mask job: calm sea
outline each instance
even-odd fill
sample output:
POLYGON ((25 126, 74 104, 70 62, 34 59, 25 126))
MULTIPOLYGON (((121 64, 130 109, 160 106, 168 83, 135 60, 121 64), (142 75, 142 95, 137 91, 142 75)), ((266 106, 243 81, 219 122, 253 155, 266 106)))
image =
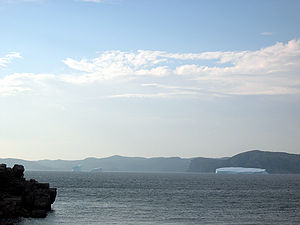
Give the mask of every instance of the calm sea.
POLYGON ((53 209, 45 219, 20 219, 19 224, 82 224, 86 225, 91 224, 281 224, 300 224, 300 175, 233 175, 211 174, 171 173, 111 173, 107 172, 99 173, 44 172, 26 172, 26 178, 34 178, 41 182, 50 182, 51 187, 57 187, 58 193, 53 209))

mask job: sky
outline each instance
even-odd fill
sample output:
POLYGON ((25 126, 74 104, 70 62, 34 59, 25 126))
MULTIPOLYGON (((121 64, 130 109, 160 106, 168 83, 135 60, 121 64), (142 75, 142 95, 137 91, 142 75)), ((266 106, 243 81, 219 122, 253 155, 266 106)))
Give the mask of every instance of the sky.
POLYGON ((107 157, 113 155, 150 157, 162 157, 177 156, 186 158, 197 157, 223 157, 254 149, 300 153, 300 0, 253 0, 249 1, 233 0, 70 0, 0 0, 0 158, 20 158, 29 160, 46 159, 82 159, 88 157, 107 157))

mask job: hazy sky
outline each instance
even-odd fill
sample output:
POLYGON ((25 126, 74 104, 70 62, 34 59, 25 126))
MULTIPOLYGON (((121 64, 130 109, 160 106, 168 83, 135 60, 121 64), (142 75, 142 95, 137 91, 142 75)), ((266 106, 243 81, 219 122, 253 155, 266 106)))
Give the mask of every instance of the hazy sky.
POLYGON ((0 158, 12 157, 28 159, 81 159, 87 157, 104 157, 112 155, 139 156, 222 157, 253 149, 300 153, 300 1, 282 0, 221 1, 216 0, 46 0, 0 0, 0 158))

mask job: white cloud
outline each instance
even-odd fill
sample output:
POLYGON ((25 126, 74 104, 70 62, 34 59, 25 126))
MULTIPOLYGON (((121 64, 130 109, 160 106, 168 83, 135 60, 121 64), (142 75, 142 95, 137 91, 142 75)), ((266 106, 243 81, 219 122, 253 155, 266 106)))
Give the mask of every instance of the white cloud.
POLYGON ((169 96, 168 93, 158 93, 150 94, 134 93, 127 93, 123 94, 119 94, 106 96, 106 98, 152 98, 157 97, 162 98, 160 97, 165 97, 169 96))
POLYGON ((168 53, 161 51, 150 51, 140 50, 136 52, 108 51, 103 53, 98 57, 90 60, 86 59, 78 60, 67 58, 63 62, 71 68, 88 73, 92 73, 99 78, 109 79, 121 76, 136 76, 141 75, 164 76, 175 74, 180 75, 193 75, 200 76, 204 75, 251 74, 270 74, 284 72, 297 72, 300 67, 299 61, 300 59, 300 40, 291 40, 286 44, 280 43, 255 51, 221 52, 206 52, 197 54, 193 53, 168 53), (188 60, 192 60, 197 61, 191 65, 183 62, 188 60), (177 60, 172 67, 172 59, 177 60), (210 67, 208 61, 215 64, 210 67), (179 66, 175 65, 182 64, 179 66))
POLYGON ((159 85, 156 83, 144 83, 146 84, 141 84, 141 86, 148 87, 156 87, 159 85))
POLYGON ((189 53, 170 53, 162 51, 153 51, 139 50, 135 52, 111 51, 103 52, 98 58, 77 60, 70 58, 62 61, 72 69, 84 72, 82 75, 64 77, 65 81, 73 83, 88 83, 102 80, 129 79, 141 77, 151 77, 156 80, 160 78, 163 85, 156 85, 151 84, 152 87, 160 88, 169 86, 170 88, 175 83, 193 80, 193 84, 194 88, 200 88, 210 93, 214 93, 236 95, 246 95, 261 94, 265 95, 282 94, 292 94, 299 93, 300 72, 300 40, 292 40, 285 44, 280 42, 270 46, 254 51, 240 51, 189 53))
POLYGON ((118 94, 114 95, 106 96, 106 98, 163 98, 174 97, 184 95, 199 95, 199 93, 198 92, 186 91, 178 91, 174 92, 163 92, 150 94, 148 93, 132 93, 118 94))
POLYGON ((84 72, 90 73, 89 79, 81 79, 84 81, 92 81, 99 80, 112 79, 117 77, 132 76, 143 76, 147 75, 156 76, 163 76, 168 75, 170 71, 167 66, 159 66, 160 63, 167 62, 167 59, 160 56, 163 52, 155 51, 150 51, 140 50, 136 52, 109 51, 102 53, 99 57, 92 59, 88 60, 88 59, 77 60, 70 58, 62 61, 71 68, 77 70, 84 72))
POLYGON ((14 52, 12 52, 7 54, 3 57, 0 57, 0 68, 4 68, 5 67, 15 59, 18 58, 22 58, 20 53, 14 52))
POLYGON ((141 86, 146 87, 153 87, 165 89, 174 90, 182 90, 199 91, 203 91, 203 88, 196 87, 184 86, 177 86, 167 85, 155 83, 148 83, 144 84, 141 84, 141 86))
POLYGON ((300 40, 292 40, 286 44, 280 43, 276 43, 275 45, 268 47, 255 51, 229 52, 222 52, 224 53, 216 52, 215 55, 215 59, 218 60, 216 66, 212 66, 194 65, 196 64, 188 65, 183 65, 176 68, 175 73, 179 75, 188 75, 192 74, 205 75, 230 75, 235 74, 239 75, 248 74, 258 74, 263 75, 286 72, 291 73, 297 72, 300 67, 300 40), (229 66, 221 66, 226 63, 232 64, 229 66))
MULTIPOLYGON (((67 66, 75 71, 68 74, 55 75, 31 74, 16 74, 8 75, 0 79, 0 94, 14 94, 35 89, 39 85, 45 85, 51 80, 72 85, 82 85, 87 86, 91 84, 100 85, 100 83, 113 86, 117 84, 128 88, 119 89, 112 92, 102 93, 103 97, 107 96, 111 98, 132 97, 167 97, 174 96, 207 95, 221 96, 232 95, 267 95, 300 94, 300 40, 292 40, 287 43, 279 42, 271 46, 254 51, 226 51, 191 53, 170 53, 163 51, 155 51, 143 50, 124 52, 126 51, 106 51, 91 59, 85 58, 77 60, 69 57, 63 61, 67 66)), ((0 59, 0 66, 5 67, 12 59, 22 57, 17 53, 10 53, 0 59)))
POLYGON ((40 74, 20 73, 15 73, 10 75, 3 77, 5 78, 0 79, 0 95, 7 96, 15 95, 21 93, 25 92, 29 92, 38 89, 36 88, 41 88, 45 85, 47 85, 47 81, 55 79, 55 75, 49 74, 40 74))

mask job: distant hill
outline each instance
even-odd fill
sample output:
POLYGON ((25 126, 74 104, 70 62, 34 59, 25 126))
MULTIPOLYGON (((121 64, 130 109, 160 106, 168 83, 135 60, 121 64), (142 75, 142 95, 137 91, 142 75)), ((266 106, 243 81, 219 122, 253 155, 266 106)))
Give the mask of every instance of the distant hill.
POLYGON ((90 171, 95 168, 102 168, 102 171, 120 171, 143 172, 184 172, 188 170, 190 162, 190 159, 185 159, 177 157, 167 157, 169 158, 161 157, 152 158, 134 157, 112 156, 107 158, 88 158, 81 160, 49 160, 29 161, 17 159, 0 159, 0 163, 4 163, 10 166, 16 163, 24 165, 26 170, 55 171, 72 171, 72 167, 79 166, 79 164, 82 171, 90 171))
POLYGON ((197 172, 214 173, 217 168, 224 167, 240 167, 263 168, 269 173, 300 173, 300 154, 292 154, 281 152, 271 152, 255 150, 238 154, 232 157, 220 158, 206 158, 200 157, 191 159, 187 159, 176 157, 159 157, 151 158, 135 157, 113 156, 105 158, 88 158, 81 160, 49 160, 29 161, 25 160, 8 158, 6 159, 0 159, 0 163, 4 163, 12 167, 15 164, 23 164, 26 170, 47 171, 72 171, 73 166, 79 168, 83 171, 90 171, 96 168, 102 168, 102 171, 137 172, 197 172))
POLYGON ((30 170, 44 171, 45 170, 53 170, 53 169, 44 165, 39 164, 37 161, 31 161, 19 159, 11 158, 2 158, 4 159, 0 159, 0 164, 3 163, 10 167, 13 167, 15 163, 16 164, 19 164, 24 166, 26 170, 28 168, 30 170))
POLYGON ((241 153, 229 158, 216 159, 208 158, 200 158, 202 157, 192 159, 188 171, 193 172, 209 172, 214 173, 217 168, 224 167, 240 167, 261 168, 266 169, 267 172, 273 174, 300 173, 300 154, 292 154, 281 152, 272 152, 256 150, 241 153))

